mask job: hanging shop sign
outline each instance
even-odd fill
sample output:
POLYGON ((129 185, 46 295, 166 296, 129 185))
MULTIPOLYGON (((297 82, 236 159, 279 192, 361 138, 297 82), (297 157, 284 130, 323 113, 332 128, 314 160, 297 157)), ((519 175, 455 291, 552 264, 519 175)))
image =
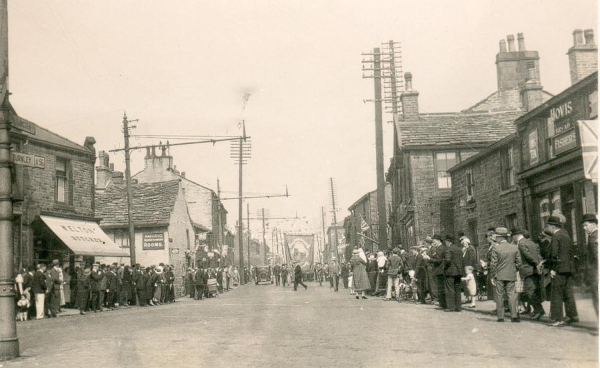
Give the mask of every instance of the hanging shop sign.
POLYGON ((577 136, 575 127, 572 127, 567 130, 557 135, 553 139, 553 151, 555 155, 559 155, 574 148, 578 147, 577 140, 577 136))
POLYGON ((144 233, 143 236, 143 250, 159 250, 164 249, 164 233, 144 233))

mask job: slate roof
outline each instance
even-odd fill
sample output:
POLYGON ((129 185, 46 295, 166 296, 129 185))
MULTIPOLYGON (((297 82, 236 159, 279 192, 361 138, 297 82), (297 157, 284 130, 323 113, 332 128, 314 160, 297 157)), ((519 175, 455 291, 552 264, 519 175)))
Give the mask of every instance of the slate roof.
POLYGON ((87 153, 95 156, 95 152, 89 150, 83 146, 72 141, 59 135, 28 120, 18 117, 23 121, 34 126, 35 126, 35 135, 28 132, 22 131, 13 130, 13 131, 23 135, 28 139, 36 141, 35 140, 48 143, 56 146, 60 146, 69 149, 87 153))
POLYGON ((419 148, 453 146, 469 146, 474 145, 485 146, 497 141, 515 132, 514 121, 525 112, 516 110, 491 113, 451 113, 419 114, 420 121, 405 122, 401 121, 396 123, 396 131, 398 135, 398 141, 402 148, 419 148))
MULTIPOLYGON (((484 112, 496 112, 512 110, 523 110, 521 98, 521 89, 505 89, 496 91, 481 101, 470 107, 462 111, 463 113, 484 112)), ((542 91, 544 101, 549 99, 554 96, 546 91, 542 91)))
MULTIPOLYGON (((133 218, 135 226, 150 226, 154 225, 167 226, 180 188, 179 179, 165 182, 153 183, 133 184, 133 218)), ((127 193, 125 185, 118 185, 114 184, 108 186, 105 190, 96 192, 96 216, 101 218, 100 227, 126 227, 128 224, 127 201, 127 193)))

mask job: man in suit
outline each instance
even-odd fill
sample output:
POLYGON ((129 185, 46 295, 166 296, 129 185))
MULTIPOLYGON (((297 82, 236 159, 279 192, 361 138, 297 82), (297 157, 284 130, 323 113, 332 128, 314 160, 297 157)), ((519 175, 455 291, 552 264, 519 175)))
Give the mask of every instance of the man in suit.
POLYGON ((32 290, 35 296, 36 315, 36 319, 43 319, 45 314, 45 298, 47 286, 46 283, 46 278, 44 274, 46 270, 46 265, 42 263, 38 265, 36 272, 34 272, 32 282, 32 290))
POLYGON ((146 291, 145 278, 144 274, 146 270, 138 264, 136 264, 136 269, 134 273, 135 290, 137 299, 140 307, 146 307, 146 296, 145 289, 146 291))
POLYGON ((106 302, 107 308, 112 309, 116 309, 116 304, 117 300, 116 298, 118 286, 118 277, 116 271, 116 265, 113 265, 105 275, 106 279, 106 302))
POLYGON ((275 286, 279 286, 281 282, 281 269, 280 265, 275 265, 273 269, 273 273, 275 278, 275 286))
POLYGON ((90 307, 95 313, 98 311, 102 312, 102 306, 100 303, 100 298, 101 282, 103 278, 103 273, 100 272, 98 263, 94 263, 92 266, 92 270, 90 274, 90 291, 91 295, 90 302, 90 307))
POLYGON ((297 288, 298 284, 302 285, 305 289, 306 290, 307 289, 307 285, 304 284, 302 280, 302 270, 298 262, 295 263, 294 274, 294 291, 297 291, 297 288))
POLYGON ((204 277, 204 270, 202 269, 198 269, 200 270, 197 270, 194 276, 195 292, 195 300, 200 300, 203 298, 204 294, 204 289, 206 285, 204 277))
POLYGON ((560 327, 572 323, 578 323, 579 321, 573 290, 574 275, 575 271, 574 258, 574 248, 571 239, 568 234, 562 227, 562 223, 558 216, 551 216, 548 218, 546 230, 552 234, 550 245, 548 263, 552 280, 551 285, 551 311, 550 318, 555 322, 551 323, 551 327, 560 327), (563 314, 563 303, 566 314, 566 320, 563 314))
POLYGON ((52 274, 52 268, 46 270, 44 274, 46 284, 46 289, 45 304, 44 309, 47 316, 53 318, 57 316, 56 312, 51 308, 52 295, 54 290, 54 282, 52 274))
POLYGON ((49 300, 50 313, 52 317, 57 317, 60 309, 61 296, 60 289, 62 283, 60 279, 60 263, 58 259, 52 260, 52 269, 50 270, 50 274, 52 282, 52 289, 50 293, 50 302, 49 300))
POLYGON ((444 254, 444 267, 445 285, 446 303, 447 307, 446 312, 461 312, 461 278, 464 274, 463 257, 461 248, 454 244, 454 237, 451 235, 446 235, 446 246, 444 254))
POLYGON ((339 279, 340 271, 341 273, 340 267, 335 256, 331 258, 331 264, 329 268, 330 276, 330 281, 333 287, 334 287, 334 291, 337 292, 339 287, 339 279))
POLYGON ((445 289, 445 258, 444 260, 445 245, 443 245, 441 236, 436 234, 432 238, 432 246, 429 255, 423 257, 433 265, 433 274, 434 274, 439 305, 438 309, 446 309, 447 305, 445 289))
POLYGON ((288 269, 287 264, 283 264, 282 267, 281 275, 282 279, 282 286, 285 287, 288 281, 288 276, 289 272, 288 269))
POLYGON ((418 299, 420 304, 426 304, 427 286, 427 262, 424 257, 424 247, 417 249, 418 254, 416 258, 415 269, 415 276, 417 280, 417 291, 418 299))
POLYGON ((522 261, 522 265, 519 271, 520 276, 523 281, 523 292, 521 298, 522 301, 529 304, 527 306, 528 310, 533 306, 532 319, 539 320, 545 313, 542 305, 541 290, 540 284, 541 280, 538 270, 538 266, 542 260, 539 246, 530 239, 527 231, 514 228, 511 232, 513 237, 513 241, 517 244, 522 261))
POLYGON ((588 235, 588 240, 586 248, 585 246, 586 270, 586 276, 585 274, 586 282, 592 295, 592 299, 596 314, 598 315, 598 306, 599 302, 598 297, 598 228, 598 222, 595 214, 585 214, 582 221, 583 227, 588 235))
POLYGON ((517 276, 517 272, 521 267, 522 263, 520 253, 517 245, 507 241, 510 234, 506 228, 502 227, 495 228, 493 237, 496 244, 492 249, 490 264, 490 272, 492 276, 492 283, 496 289, 496 310, 498 322, 504 322, 504 298, 506 293, 508 298, 511 317, 511 322, 520 322, 517 309, 517 294, 515 291, 515 283, 517 276))

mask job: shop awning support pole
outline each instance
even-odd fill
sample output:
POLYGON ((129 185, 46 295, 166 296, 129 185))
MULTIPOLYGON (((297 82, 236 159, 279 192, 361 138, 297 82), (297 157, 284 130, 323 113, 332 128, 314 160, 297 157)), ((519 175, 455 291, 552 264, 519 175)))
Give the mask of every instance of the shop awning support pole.
POLYGON ((2 104, 0 108, 0 361, 14 358, 19 355, 19 344, 17 336, 15 306, 15 295, 13 273, 13 264, 14 258, 12 224, 13 209, 12 196, 12 179, 11 170, 12 164, 10 134, 11 123, 10 118, 10 108, 8 88, 8 47, 7 0, 0 0, 0 53, 2 73, 0 77, 0 100, 2 104))

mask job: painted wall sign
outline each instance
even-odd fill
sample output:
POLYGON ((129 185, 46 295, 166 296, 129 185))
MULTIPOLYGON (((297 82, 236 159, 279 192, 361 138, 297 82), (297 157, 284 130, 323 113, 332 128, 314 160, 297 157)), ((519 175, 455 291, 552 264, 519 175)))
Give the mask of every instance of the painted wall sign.
POLYGON ((564 132, 555 136, 553 140, 553 145, 554 155, 558 155, 574 148, 578 146, 577 143, 577 137, 575 128, 572 128, 564 132))
POLYGON ((144 233, 143 236, 143 249, 146 250, 157 250, 164 249, 164 233, 144 233))
MULTIPOLYGON (((549 124, 552 124, 559 121, 568 116, 573 112, 572 101, 568 101, 558 106, 550 108, 548 120, 549 124)), ((559 134, 559 131, 554 133, 559 134)))
POLYGON ((528 140, 530 165, 534 165, 538 163, 539 162, 538 143, 538 134, 537 130, 532 130, 529 134, 528 140))
POLYGON ((44 168, 45 166, 45 157, 31 155, 17 152, 13 152, 13 163, 18 165, 22 165, 31 167, 44 168))

